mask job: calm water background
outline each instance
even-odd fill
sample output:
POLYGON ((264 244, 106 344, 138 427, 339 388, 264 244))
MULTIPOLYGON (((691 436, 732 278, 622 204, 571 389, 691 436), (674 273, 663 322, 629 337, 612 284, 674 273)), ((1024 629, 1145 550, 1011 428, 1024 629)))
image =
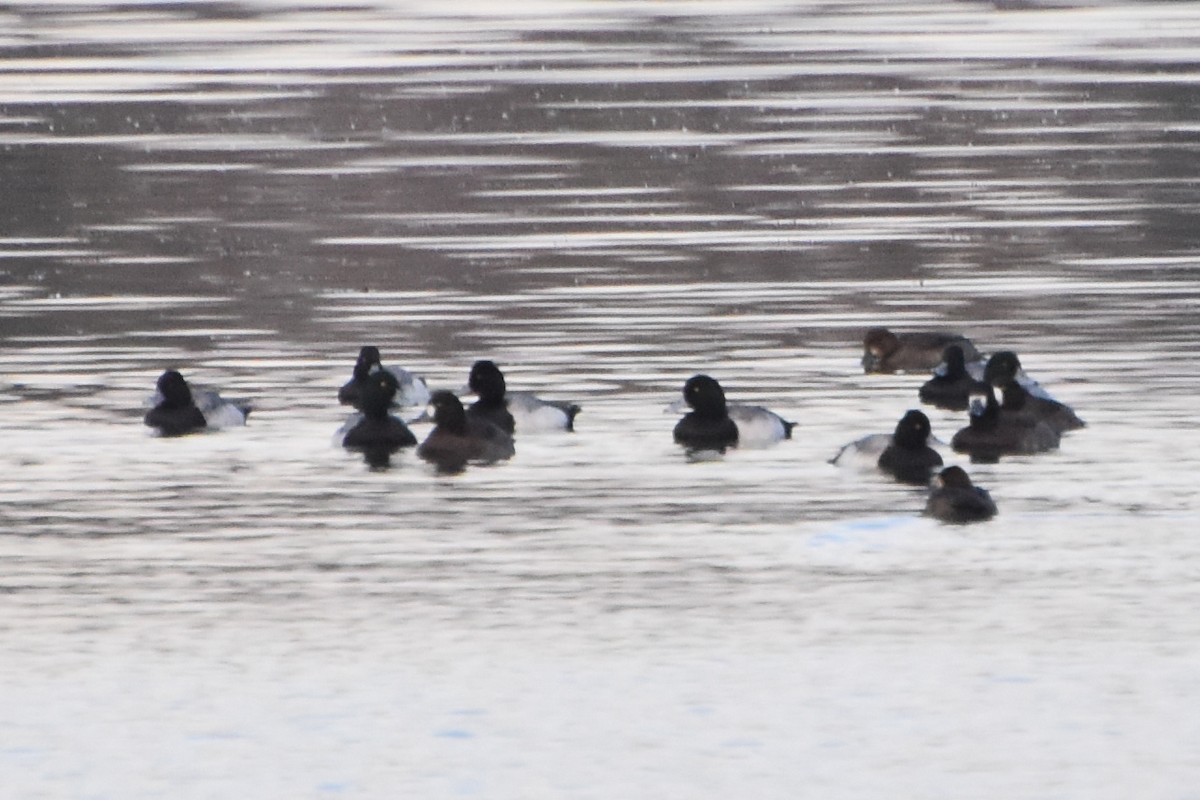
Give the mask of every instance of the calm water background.
MULTIPOLYGON (((672 798, 721 797, 1200 798, 1200 513, 1195 400, 1200 368, 1200 6, 1191 3, 1041 7, 1039 3, 701 2, 352 3, 7 3, 0 13, 0 773, 9 798, 305 797, 672 798), (845 441, 894 426, 923 377, 860 375, 858 339, 868 325, 965 330, 985 349, 1016 348, 1028 369, 1091 423, 1051 455, 970 467, 1002 509, 993 523, 956 530, 919 518, 923 494, 826 461, 845 441), (380 472, 332 444, 344 414, 333 397, 363 342, 442 387, 458 388, 476 357, 507 366, 510 386, 582 403, 577 434, 521 437, 512 463, 439 478, 408 453, 380 472), (795 441, 692 464, 671 443, 668 404, 688 376, 703 369, 721 379, 732 399, 762 403, 799 422, 795 441), (173 441, 150 438, 139 420, 156 375, 168 365, 257 405, 247 428, 173 441)), ((963 416, 930 410, 935 433, 948 441, 963 416)))

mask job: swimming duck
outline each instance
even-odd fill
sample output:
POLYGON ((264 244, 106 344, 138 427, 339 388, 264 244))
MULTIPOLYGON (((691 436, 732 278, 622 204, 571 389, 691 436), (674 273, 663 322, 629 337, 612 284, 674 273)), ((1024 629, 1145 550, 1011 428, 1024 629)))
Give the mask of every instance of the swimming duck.
POLYGON ((386 367, 382 365, 379 349, 374 346, 365 346, 361 348, 353 370, 352 378, 338 390, 338 399, 341 404, 360 408, 362 387, 372 372, 382 370, 391 373, 395 379, 397 388, 393 403, 403 407, 427 405, 430 399, 430 392, 425 381, 420 377, 409 371, 398 367, 386 367))
POLYGON ((388 371, 380 370, 370 374, 359 386, 359 401, 362 412, 361 417, 354 426, 347 431, 342 441, 343 447, 359 450, 377 450, 389 453, 404 447, 417 445, 417 439, 403 422, 389 413, 397 388, 396 378, 388 371))
POLYGON ((152 401, 155 405, 144 417, 145 424, 158 430, 160 436, 179 436, 210 428, 215 429, 244 425, 251 408, 248 404, 225 401, 216 391, 204 389, 193 390, 178 370, 170 369, 161 374, 156 383, 156 394, 152 401))
POLYGON ((1085 422, 1079 418, 1069 406, 1052 399, 1033 395, 1015 379, 997 385, 1003 396, 1001 407, 1003 415, 1013 415, 1025 417, 1041 422, 1059 434, 1087 426, 1085 422))
POLYGON ((433 393, 430 401, 433 408, 435 427, 417 449, 417 455, 434 464, 442 471, 461 471, 469 462, 493 462, 511 458, 515 452, 513 440, 510 435, 485 419, 477 418, 470 420, 458 397, 448 391, 440 390, 433 393))
POLYGON ((1018 379, 1023 373, 1019 359, 1013 351, 1000 351, 990 358, 985 369, 984 379, 1003 391, 1003 401, 1001 407, 1004 414, 1018 415, 1041 421, 1057 432, 1061 433, 1085 427, 1085 422, 1078 417, 1070 407, 1047 396, 1030 392, 1018 379))
MULTIPOLYGON (((727 412, 738 428, 738 443, 740 447, 764 447, 792 437, 792 432, 796 424, 762 406, 727 402, 726 406, 727 412)), ((677 414, 685 411, 688 407, 686 400, 682 397, 667 406, 663 411, 677 414)))
POLYGON ((890 373, 897 372, 930 371, 941 363, 945 349, 953 343, 962 349, 966 361, 978 359, 978 352, 970 340, 959 334, 939 332, 924 332, 894 333, 886 328, 876 327, 868 330, 863 339, 864 353, 862 359, 862 365, 866 373, 890 373))
POLYGON ((997 508, 989 493, 984 489, 974 486, 968 474, 958 466, 944 468, 934 480, 935 485, 928 498, 924 513, 946 523, 962 524, 990 519, 997 514, 997 508))
MULTIPOLYGON (((876 433, 863 436, 841 447, 828 463, 841 467, 849 467, 861 469, 875 469, 879 467, 879 459, 887 449, 893 446, 895 431, 891 433, 876 433)), ((945 443, 938 440, 931 433, 926 441, 932 446, 945 447, 945 443)))
POLYGON ((676 423, 673 433, 675 442, 693 450, 714 450, 723 451, 727 448, 737 446, 739 439, 739 428, 729 414, 723 389, 716 380, 707 375, 699 374, 687 380, 683 388, 683 399, 692 410, 676 423))
POLYGON ((927 416, 918 410, 910 410, 898 422, 890 444, 879 457, 877 466, 901 482, 917 485, 927 485, 934 469, 943 466, 942 457, 927 444, 932 429, 927 416))
POLYGON ((935 368, 932 378, 920 387, 918 394, 921 401, 939 408, 956 411, 967 410, 971 393, 981 390, 981 382, 969 373, 963 349, 959 344, 952 344, 943 350, 942 363, 935 368))
POLYGON ((955 451, 969 454, 974 461, 995 461, 1006 455, 1029 455, 1055 449, 1059 446, 1060 436, 1055 430, 1039 420, 1003 412, 992 385, 984 384, 983 396, 973 395, 971 401, 969 425, 957 431, 951 441, 951 446, 955 451))
POLYGON ((569 403, 543 400, 529 392, 509 392, 502 371, 492 360, 481 360, 474 363, 469 374, 468 388, 480 398, 468 408, 468 415, 486 418, 511 435, 518 430, 522 433, 559 430, 572 431, 574 419, 581 409, 579 405, 569 403))

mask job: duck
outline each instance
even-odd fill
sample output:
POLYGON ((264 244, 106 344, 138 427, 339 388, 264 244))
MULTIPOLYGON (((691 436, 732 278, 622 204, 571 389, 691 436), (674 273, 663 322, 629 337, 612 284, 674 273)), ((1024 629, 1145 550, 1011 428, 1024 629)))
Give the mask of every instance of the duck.
POLYGON ((997 508, 989 493, 984 489, 973 484, 967 472, 958 466, 951 466, 943 469, 934 479, 934 485, 927 499, 924 514, 935 518, 942 522, 954 524, 963 524, 989 520, 997 514, 997 508))
POLYGON ((933 471, 943 465, 943 458, 928 443, 932 427, 927 416, 919 410, 909 410, 898 422, 890 444, 882 453, 877 462, 878 468, 903 483, 923 486, 928 484, 933 471))
POLYGON ((386 367, 382 365, 380 352, 377 346, 369 345, 361 348, 353 370, 351 379, 338 390, 339 403, 360 409, 362 387, 372 372, 382 370, 391 373, 396 381, 396 393, 392 403, 402 407, 425 406, 430 402, 431 393, 424 379, 410 371, 397 367, 386 367))
POLYGON ((942 332, 919 332, 895 333, 883 327, 873 327, 866 332, 863 341, 864 354, 861 360, 865 373, 891 373, 898 372, 931 371, 941 363, 945 349, 953 343, 962 349, 965 360, 972 361, 980 357, 978 351, 970 340, 961 334, 942 332))
POLYGON ((1030 455, 1057 449, 1060 442, 1060 434, 1040 420, 1004 412, 991 384, 984 384, 983 395, 972 395, 969 424, 955 433, 950 446, 957 452, 969 454, 973 461, 993 462, 1006 455, 1030 455))
POLYGON ((356 450, 370 450, 390 453, 405 447, 417 445, 417 439, 408 427, 399 419, 389 413, 398 387, 396 378, 387 370, 380 370, 370 374, 359 387, 359 399, 361 414, 354 425, 345 434, 342 440, 343 447, 356 450))
POLYGON ((1067 405, 1053 399, 1034 395, 1016 380, 1010 380, 996 385, 1002 392, 1003 400, 1001 404, 1002 413, 1007 416, 1020 416, 1041 422, 1060 434, 1085 427, 1086 423, 1067 405))
POLYGON ((220 397, 219 392, 207 389, 193 389, 177 369, 168 369, 161 374, 156 383, 156 392, 151 401, 153 407, 144 417, 145 424, 157 430, 160 435, 166 437, 180 436, 209 429, 219 429, 243 425, 252 409, 248 404, 228 401, 220 397))
POLYGON ((578 404, 544 400, 528 392, 509 392, 503 372, 496 363, 490 360, 477 360, 469 372, 468 388, 480 398, 467 409, 468 415, 487 419, 512 436, 518 430, 522 433, 553 431, 573 431, 575 418, 582 408, 578 404))
MULTIPOLYGON (((858 469, 877 469, 880 458, 887 449, 893 446, 895 431, 886 433, 881 432, 865 435, 841 447, 827 463, 841 467, 850 467, 858 469)), ((947 445, 930 434, 926 442, 931 447, 943 447, 947 445)))
POLYGON ((917 394, 921 402, 940 408, 953 411, 968 410, 970 395, 981 390, 981 382, 969 372, 963 348, 958 344, 952 344, 945 348, 942 355, 942 362, 933 370, 933 377, 920 387, 917 394))
POLYGON ((477 462, 492 463, 509 459, 516 453, 512 436, 484 418, 469 419, 460 399, 450 391, 439 390, 432 393, 431 401, 435 426, 417 449, 418 456, 438 467, 440 471, 453 472, 461 471, 468 463, 477 462))
MULTIPOLYGON (((727 412, 738 428, 739 447, 765 447, 790 438, 797 423, 787 420, 780 415, 762 406, 727 402, 726 406, 727 412)), ((688 405, 682 397, 667 406, 663 412, 679 414, 686 411, 688 405)))
POLYGON ((1086 423, 1067 405, 1045 395, 1032 392, 1020 381, 1023 372, 1018 356, 1013 351, 1002 351, 995 354, 989 359, 985 368, 984 379, 1003 392, 1003 401, 1001 407, 1004 414, 1026 417, 1041 421, 1060 434, 1085 427, 1086 423))
POLYGON ((692 409, 676 425, 673 432, 674 441, 691 450, 710 450, 723 451, 727 448, 737 446, 740 438, 739 428, 729 414, 724 392, 718 381, 705 374, 697 374, 686 381, 682 391, 685 404, 692 409))

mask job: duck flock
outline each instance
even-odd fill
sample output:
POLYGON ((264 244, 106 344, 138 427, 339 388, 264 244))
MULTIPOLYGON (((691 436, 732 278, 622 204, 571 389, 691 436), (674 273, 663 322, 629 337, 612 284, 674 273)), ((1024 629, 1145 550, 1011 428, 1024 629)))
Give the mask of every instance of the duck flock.
MULTIPOLYGON (((344 448, 361 451, 372 465, 386 465, 393 452, 415 446, 417 455, 444 472, 461 472, 468 464, 501 462, 515 455, 514 435, 518 431, 573 431, 580 405, 543 400, 527 392, 509 392, 502 370, 491 360, 476 361, 469 374, 468 390, 479 398, 467 407, 453 391, 430 391, 424 379, 405 369, 383 365, 378 347, 363 346, 349 381, 338 390, 338 401, 357 410, 337 433, 344 448), (398 407, 432 409, 433 429, 421 443, 403 420, 391 413, 398 407)), ((898 333, 874 327, 864 336, 862 365, 866 373, 933 373, 917 392, 921 402, 948 410, 969 412, 967 424, 955 433, 949 446, 977 462, 993 462, 1008 455, 1030 455, 1058 448, 1062 434, 1085 426, 1071 408, 1055 400, 1025 374, 1014 351, 1001 351, 985 358, 968 338, 958 334, 935 332, 898 333)), ((946 523, 964 523, 988 520, 998 512, 987 490, 974 485, 964 468, 945 465, 940 454, 930 446, 931 424, 922 410, 908 410, 891 433, 868 436, 846 445, 830 462, 868 459, 877 469, 904 484, 931 487, 924 512, 946 523)), ((795 424, 760 406, 727 403, 722 387, 716 379, 700 373, 685 381, 681 399, 668 410, 687 411, 674 427, 673 440, 693 455, 724 452, 727 448, 788 440, 795 424)), ((244 424, 251 410, 248 404, 223 400, 217 392, 190 387, 180 372, 171 368, 161 375, 144 423, 166 438, 244 424)))
MULTIPOLYGON (((1051 397, 1039 384, 1026 375, 1015 352, 1004 350, 985 358, 968 338, 958 334, 935 332, 895 333, 884 328, 872 328, 864 336, 862 366, 867 373, 887 373, 932 371, 932 375, 917 391, 921 402, 951 411, 969 411, 968 422, 951 438, 950 447, 975 462, 995 462, 1004 456, 1031 455, 1057 449, 1063 434, 1086 425, 1070 408, 1051 397)), ((890 436, 871 436, 850 444, 832 460, 836 463, 848 453, 878 452, 877 467, 900 482, 916 485, 933 485, 924 512, 945 522, 964 523, 991 519, 998 511, 987 490, 973 485, 967 472, 959 466, 945 466, 940 454, 929 445, 931 426, 925 413, 912 409, 903 416, 890 436)))

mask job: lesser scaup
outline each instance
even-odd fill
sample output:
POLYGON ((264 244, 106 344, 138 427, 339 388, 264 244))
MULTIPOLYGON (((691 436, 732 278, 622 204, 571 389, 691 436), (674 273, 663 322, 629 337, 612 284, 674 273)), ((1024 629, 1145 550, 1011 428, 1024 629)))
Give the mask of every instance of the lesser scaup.
POLYGON ((997 514, 997 508, 989 493, 980 487, 974 486, 968 474, 959 466, 951 466, 942 470, 934 480, 935 485, 928 497, 924 513, 946 523, 961 524, 988 520, 997 514))
POLYGON ((469 374, 468 388, 480 398, 468 408, 468 415, 486 418, 510 434, 558 430, 573 431, 574 419, 581 409, 577 404, 544 400, 528 392, 508 392, 504 375, 498 366, 491 360, 479 360, 474 363, 469 374))
POLYGON ((716 380, 707 375, 699 374, 687 380, 683 388, 683 399, 692 410, 676 423, 673 433, 674 441, 692 450, 710 450, 723 451, 727 448, 737 446, 739 439, 739 428, 729 415, 723 390, 716 380))
POLYGON ((178 370, 168 369, 157 379, 156 394, 153 400, 154 406, 144 417, 145 424, 155 429, 163 436, 179 436, 207 429, 216 429, 244 425, 251 408, 248 404, 225 401, 216 391, 204 389, 193 390, 178 370))
POLYGON ((978 358, 978 352, 970 340, 959 334, 939 332, 922 332, 894 333, 886 328, 876 327, 868 330, 863 339, 863 349, 862 365, 866 373, 927 372, 940 365, 946 347, 954 343, 962 349, 965 359, 972 360, 978 358))
POLYGON ((981 390, 981 383, 968 372, 964 352, 960 345, 954 344, 945 348, 942 357, 942 363, 935 368, 933 377, 920 387, 918 394, 921 401, 939 408, 956 411, 968 409, 970 395, 981 390))
POLYGON ((338 401, 344 405, 350 405, 361 410, 361 395, 362 387, 373 371, 383 370, 392 374, 396 382, 396 392, 392 403, 401 406, 425 406, 430 401, 430 392, 424 380, 410 371, 397 367, 386 367, 382 365, 379 349, 375 346, 363 346, 356 361, 351 379, 338 390, 338 401))
POLYGON ((992 385, 984 384, 983 396, 972 395, 969 425, 957 431, 951 441, 951 446, 955 451, 969 454, 973 461, 995 461, 1006 455, 1029 455, 1056 449, 1059 445, 1060 437, 1058 433, 1039 420, 1003 412, 992 385))
POLYGON ((1084 423, 1069 406, 1047 396, 1032 393, 1018 380, 1023 373, 1019 359, 1015 353, 1010 351, 1001 351, 992 356, 985 369, 984 378, 994 386, 1002 390, 1003 400, 1001 406, 1003 413, 1026 417, 1042 421, 1058 433, 1074 430, 1085 427, 1084 423))
POLYGON ((933 471, 943 464, 942 456, 928 445, 931 428, 930 422, 925 414, 918 410, 910 410, 898 422, 890 444, 879 457, 877 466, 900 482, 918 485, 927 485, 933 471))
POLYGON ((392 452, 401 448, 418 444, 416 438, 403 422, 389 413, 397 388, 396 378, 389 372, 380 370, 370 374, 359 386, 359 399, 362 416, 346 433, 342 441, 343 446, 350 449, 392 452))
MULTIPOLYGON (((863 436, 841 447, 828 463, 841 467, 849 467, 859 469, 877 469, 879 459, 886 450, 893 445, 894 437, 893 433, 877 433, 863 436)), ((926 442, 931 446, 946 447, 945 443, 930 434, 926 442)))
MULTIPOLYGON (((726 407, 727 412, 738 428, 738 447, 765 447, 790 438, 797 423, 786 420, 778 414, 762 406, 727 402, 726 407)), ((676 414, 685 412, 688 408, 686 400, 682 397, 667 406, 663 412, 676 414)))

